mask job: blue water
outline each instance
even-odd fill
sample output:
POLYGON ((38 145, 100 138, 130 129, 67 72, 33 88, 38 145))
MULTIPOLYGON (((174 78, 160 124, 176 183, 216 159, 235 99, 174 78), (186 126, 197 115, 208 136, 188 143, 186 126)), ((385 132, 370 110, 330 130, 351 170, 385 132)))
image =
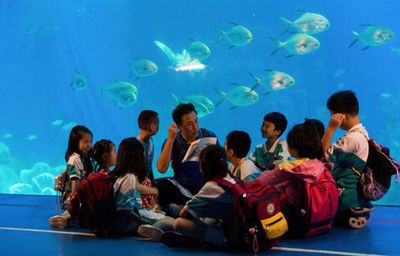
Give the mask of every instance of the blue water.
MULTIPOLYGON (((72 121, 89 127, 94 135, 94 141, 107 137, 117 144, 124 138, 138 135, 137 116, 142 109, 155 109, 160 115, 160 131, 154 138, 156 149, 155 162, 167 133, 167 128, 172 121, 171 112, 176 104, 170 93, 183 97, 196 93, 205 95, 215 103, 220 100, 215 88, 227 91, 233 87, 230 83, 239 83, 249 86, 253 84, 249 71, 261 77, 266 75, 265 69, 285 71, 295 78, 296 84, 290 88, 264 95, 265 87, 256 88, 261 100, 254 105, 232 109, 228 101, 222 103, 212 114, 200 119, 200 125, 216 132, 220 141, 224 141, 226 134, 235 129, 245 130, 251 135, 253 142, 252 148, 263 141, 259 132, 263 116, 268 112, 279 111, 287 115, 289 127, 308 118, 317 118, 327 124, 330 116, 325 106, 327 98, 337 90, 351 89, 356 92, 360 102, 360 116, 371 137, 390 147, 395 158, 400 159, 400 127, 397 112, 400 105, 398 88, 400 78, 397 74, 400 61, 400 43, 398 37, 384 45, 362 51, 363 45, 361 41, 348 49, 353 37, 351 30, 362 32, 361 24, 384 25, 400 35, 400 24, 397 19, 400 6, 397 0, 329 1, 284 0, 278 1, 249 0, 163 1, 132 1, 126 0, 108 1, 17 0, 13 1, 0 1, 0 96, 1 119, 0 136, 0 193, 52 194, 53 176, 62 170, 65 164, 63 158, 67 145, 69 130, 61 128, 72 121), (331 26, 327 31, 314 35, 321 43, 320 49, 307 55, 284 58, 288 55, 283 48, 273 56, 269 55, 277 46, 269 37, 285 40, 290 34, 281 34, 285 27, 280 17, 294 20, 302 14, 298 10, 320 13, 329 19, 331 26), (207 66, 204 72, 175 72, 167 58, 152 41, 162 41, 177 53, 190 46, 191 39, 199 40, 211 47, 211 56, 202 62, 207 66), (106 95, 101 95, 101 88, 117 80, 130 81, 139 90, 137 104, 122 109, 106 95), (230 49, 227 40, 214 44, 219 36, 219 29, 227 30, 232 26, 231 21, 246 26, 254 36, 254 41, 247 45, 230 49), (147 58, 157 63, 159 70, 155 75, 137 80, 130 76, 129 64, 136 58, 147 58), (86 77, 89 85, 83 90, 72 90, 70 84, 77 71, 86 77), (56 127, 50 123, 59 119, 64 123, 56 127)), ((380 202, 388 204, 399 204, 399 186, 392 186, 391 192, 380 202)), ((338 132, 335 139, 344 133, 338 132)))

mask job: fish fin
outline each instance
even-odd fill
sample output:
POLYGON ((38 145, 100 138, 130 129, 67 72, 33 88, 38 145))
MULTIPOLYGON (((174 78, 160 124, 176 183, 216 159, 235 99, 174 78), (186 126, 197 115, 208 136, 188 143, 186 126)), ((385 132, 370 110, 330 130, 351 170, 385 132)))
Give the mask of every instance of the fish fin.
POLYGON ((176 54, 167 46, 163 43, 159 41, 154 41, 154 42, 168 58, 171 63, 174 63, 176 60, 176 54))
POLYGON ((234 22, 231 22, 229 23, 236 26, 239 25, 238 23, 234 22))
POLYGON ((227 49, 231 49, 235 47, 234 45, 229 45, 231 46, 227 49))
POLYGON ((139 76, 138 75, 135 79, 135 81, 137 81, 142 77, 139 76))
POLYGON ((285 27, 286 26, 284 31, 280 33, 281 35, 284 34, 289 31, 290 27, 291 27, 293 22, 292 22, 289 20, 283 17, 280 17, 280 19, 285 23, 285 27))
POLYGON ((275 71, 274 70, 267 68, 269 69, 265 69, 264 71, 271 72, 275 71))
POLYGON ((270 37, 270 39, 274 42, 278 44, 278 46, 273 52, 272 51, 270 55, 272 56, 273 55, 281 49, 285 44, 285 43, 280 41, 277 39, 270 37))
POLYGON ((361 27, 365 27, 376 26, 374 24, 360 24, 361 27))
POLYGON ((171 95, 178 104, 180 101, 180 97, 173 93, 171 93, 171 95))
POLYGON ((363 51, 368 49, 369 48, 371 47, 369 46, 367 46, 361 49, 363 51))
POLYGON ((264 95, 268 95, 272 92, 270 91, 266 91, 268 92, 264 93, 264 95))
POLYGON ((216 88, 214 88, 217 93, 219 94, 220 98, 220 99, 215 105, 217 108, 227 97, 227 93, 226 93, 223 91, 216 88))
POLYGON ((225 31, 224 31, 221 29, 217 27, 216 29, 218 30, 220 34, 216 41, 213 43, 216 44, 220 42, 224 39, 226 34, 225 31))
POLYGON ((351 48, 359 39, 359 34, 357 32, 353 31, 351 31, 353 34, 355 38, 354 39, 351 44, 350 44, 348 48, 351 48))
POLYGON ((238 83, 230 83, 231 85, 236 86, 244 86, 238 83))
POLYGON ((234 106, 231 107, 230 110, 233 110, 237 108, 238 107, 234 105, 234 106))
POLYGON ((251 88, 251 91, 253 91, 257 88, 262 84, 262 79, 256 76, 250 72, 249 71, 249 75, 254 79, 255 83, 251 88))
POLYGON ((300 10, 297 10, 297 12, 306 13, 307 11, 302 9, 298 9, 300 10))
POLYGON ((286 58, 290 58, 295 56, 297 55, 292 54, 285 57, 286 58))

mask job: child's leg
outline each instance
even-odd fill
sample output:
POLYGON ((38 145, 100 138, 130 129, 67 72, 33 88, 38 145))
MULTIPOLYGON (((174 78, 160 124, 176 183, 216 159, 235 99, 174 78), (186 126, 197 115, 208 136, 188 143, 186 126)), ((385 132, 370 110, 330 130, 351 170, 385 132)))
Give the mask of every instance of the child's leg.
POLYGON ((208 244, 212 244, 212 245, 221 247, 226 245, 226 241, 223 230, 219 226, 207 225, 199 221, 182 218, 177 218, 174 224, 174 230, 179 233, 188 237, 195 239, 199 241, 203 241, 208 244))

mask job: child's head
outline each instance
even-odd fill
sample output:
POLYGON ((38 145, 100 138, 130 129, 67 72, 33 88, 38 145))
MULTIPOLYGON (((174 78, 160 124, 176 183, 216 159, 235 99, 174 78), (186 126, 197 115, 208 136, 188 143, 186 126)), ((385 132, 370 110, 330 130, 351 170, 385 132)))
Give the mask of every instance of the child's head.
POLYGON ((248 133, 247 133, 243 131, 231 131, 227 136, 225 140, 225 147, 228 157, 229 161, 230 160, 234 157, 241 158, 246 157, 250 149, 251 143, 251 139, 248 133))
POLYGON ((325 132, 325 127, 324 125, 320 120, 316 119, 307 119, 307 118, 304 120, 310 123, 313 123, 315 126, 317 130, 318 134, 319 135, 321 140, 322 140, 322 138, 325 132))
POLYGON ((151 134, 153 135, 157 133, 159 128, 159 120, 158 113, 152 110, 144 110, 139 114, 138 121, 138 125, 141 130, 143 130, 147 131, 151 134))
POLYGON ((274 138, 279 138, 285 131, 287 127, 287 121, 286 117, 282 114, 278 112, 272 112, 265 115, 261 129, 262 135, 262 137, 267 139, 274 138))
POLYGON ((146 173, 146 164, 144 156, 144 148, 142 143, 138 139, 131 137, 132 138, 127 138, 121 141, 119 145, 117 156, 116 163, 113 173, 116 177, 122 176, 128 173, 135 174, 138 178, 141 183, 145 177, 146 173))
POLYGON ((87 127, 80 125, 76 125, 78 126, 73 127, 70 133, 68 143, 68 147, 65 156, 67 162, 69 158, 73 153, 77 153, 82 156, 89 156, 90 151, 92 146, 92 133, 87 127))
POLYGON ((215 178, 223 178, 228 174, 227 156, 225 150, 221 146, 217 145, 209 145, 201 151, 199 159, 201 172, 204 177, 205 181, 209 181, 215 178))
POLYGON ((327 102, 327 107, 331 113, 332 114, 340 113, 342 114, 346 114, 352 116, 357 116, 359 112, 359 105, 358 100, 354 92, 350 90, 345 90, 347 91, 341 91, 337 92, 330 96, 330 97, 327 102))
POLYGON ((292 156, 296 158, 300 158, 321 159, 323 155, 321 139, 320 135, 318 131, 318 128, 315 122, 306 119, 305 123, 295 125, 290 131, 287 136, 287 140, 289 152, 292 156))
POLYGON ((98 169, 102 169, 107 170, 110 166, 114 166, 116 162, 116 150, 115 145, 112 141, 104 139, 101 140, 96 142, 93 147, 93 157, 97 164, 98 169))

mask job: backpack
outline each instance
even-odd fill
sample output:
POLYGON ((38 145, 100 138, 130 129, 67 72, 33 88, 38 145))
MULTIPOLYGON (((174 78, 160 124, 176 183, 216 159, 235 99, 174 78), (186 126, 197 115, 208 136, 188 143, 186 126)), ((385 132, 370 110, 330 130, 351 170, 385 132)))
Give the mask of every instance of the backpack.
POLYGON ((97 232, 107 232, 113 225, 118 217, 114 194, 113 186, 115 178, 109 175, 101 173, 91 173, 87 178, 82 180, 79 187, 78 194, 80 205, 78 221, 81 226, 85 228, 88 228, 97 232))
POLYGON ((391 176, 396 174, 395 182, 398 183, 398 175, 400 164, 390 157, 390 150, 385 147, 380 145, 372 139, 368 139, 369 152, 367 160, 366 167, 362 173, 353 167, 352 168, 355 173, 360 177, 360 189, 362 194, 364 198, 368 200, 375 201, 381 199, 386 193, 389 189, 391 184, 391 176))
POLYGON ((252 251, 255 253, 262 250, 270 249, 288 230, 288 226, 285 218, 280 208, 280 195, 274 188, 256 180, 244 183, 240 180, 235 178, 236 185, 222 178, 212 180, 221 186, 227 188, 232 192, 234 203, 234 209, 235 213, 232 219, 228 223, 224 223, 224 232, 229 244, 231 248, 238 250, 252 251))
POLYGON ((330 231, 337 212, 339 202, 338 191, 335 181, 329 170, 325 167, 317 182, 312 184, 301 180, 300 185, 302 199, 300 204, 300 208, 292 206, 289 206, 288 220, 289 224, 289 237, 300 238, 307 237, 321 234, 330 231))

